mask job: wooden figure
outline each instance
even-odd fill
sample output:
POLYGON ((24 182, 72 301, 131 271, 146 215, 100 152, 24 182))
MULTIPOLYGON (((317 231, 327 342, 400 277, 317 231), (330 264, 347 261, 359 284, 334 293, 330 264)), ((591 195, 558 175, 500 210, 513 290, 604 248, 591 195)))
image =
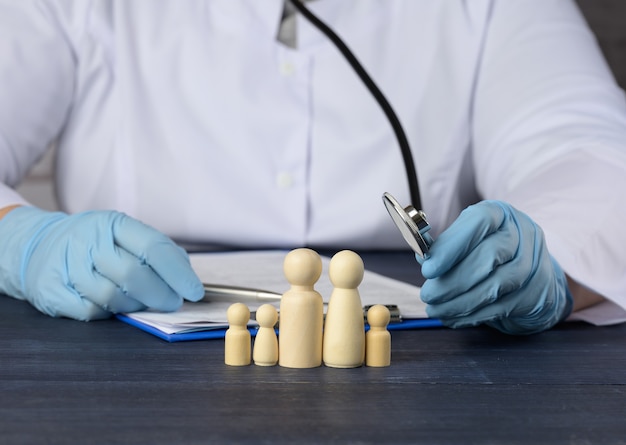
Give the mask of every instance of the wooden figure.
POLYGON ((260 326, 254 341, 253 354, 253 360, 256 366, 273 366, 277 364, 279 351, 278 346, 278 342, 274 326, 278 319, 278 313, 275 307, 270 304, 264 304, 256 310, 256 320, 260 326))
POLYGON ((345 250, 334 255, 330 261, 329 270, 330 280, 334 287, 329 301, 324 329, 323 350, 323 361, 326 366, 340 368, 349 368, 362 366, 364 362, 365 348, 365 338, 363 312, 358 286, 362 281, 364 274, 364 265, 360 256, 353 251, 345 250))
POLYGON ((390 311, 385 305, 374 305, 367 311, 367 320, 370 328, 366 334, 366 347, 365 362, 366 366, 375 367, 385 367, 390 365, 391 359, 391 335, 387 329, 390 319, 390 311))
POLYGON ((225 364, 232 366, 243 366, 250 365, 251 361, 251 335, 247 328, 247 324, 250 318, 250 310, 244 303, 234 303, 227 309, 227 318, 229 325, 225 335, 225 364))
POLYGON ((290 284, 290 289, 282 295, 280 306, 279 329, 279 366, 294 368, 310 368, 320 366, 322 361, 323 309, 323 300, 321 295, 314 289, 314 285, 320 277, 322 269, 322 263, 319 254, 311 249, 301 248, 290 251, 286 256, 283 267, 285 276, 290 284))

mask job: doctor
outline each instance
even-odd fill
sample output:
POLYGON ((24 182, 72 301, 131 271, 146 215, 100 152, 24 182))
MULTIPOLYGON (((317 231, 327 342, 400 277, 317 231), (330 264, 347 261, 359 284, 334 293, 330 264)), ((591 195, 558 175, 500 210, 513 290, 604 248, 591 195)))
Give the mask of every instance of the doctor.
MULTIPOLYGON (((402 202, 409 203, 404 169, 394 136, 378 105, 330 41, 280 0, 251 1, 241 0, 137 2, 50 0, 0 1, 0 292, 30 302, 47 315, 89 320, 149 307, 166 311, 202 297, 202 286, 190 267, 186 253, 172 241, 246 247, 405 248, 404 243, 381 204, 381 193, 389 190, 402 202), (51 213, 32 207, 13 189, 53 142, 57 145, 56 190, 63 212, 51 213)), ((454 327, 486 323, 506 333, 523 334, 544 331, 582 307, 606 308, 614 320, 626 319, 626 103, 623 92, 617 87, 582 16, 572 0, 544 0, 541 5, 521 0, 424 1, 318 0, 307 5, 344 39, 393 105, 407 133, 416 162, 423 207, 437 239, 421 271, 427 279, 422 294, 431 315, 454 327)))

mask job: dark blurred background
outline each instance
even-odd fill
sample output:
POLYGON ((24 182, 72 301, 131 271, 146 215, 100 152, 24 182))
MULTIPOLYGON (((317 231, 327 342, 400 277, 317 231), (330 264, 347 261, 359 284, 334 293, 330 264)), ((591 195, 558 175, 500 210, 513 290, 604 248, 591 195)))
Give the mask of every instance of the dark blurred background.
POLYGON ((576 0, 587 19, 589 24, 595 33, 606 58, 614 73, 618 82, 623 89, 626 89, 626 0, 576 0))

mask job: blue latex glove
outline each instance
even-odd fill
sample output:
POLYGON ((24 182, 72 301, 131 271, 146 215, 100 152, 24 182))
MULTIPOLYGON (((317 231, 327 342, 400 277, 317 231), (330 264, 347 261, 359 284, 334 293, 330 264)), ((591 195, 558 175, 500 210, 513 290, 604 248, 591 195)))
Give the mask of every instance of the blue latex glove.
POLYGON ((121 213, 110 211, 97 211, 71 215, 58 212, 48 212, 32 207, 20 207, 9 212, 0 222, 0 292, 29 302, 42 312, 55 317, 68 317, 80 320, 102 319, 118 312, 129 312, 150 308, 165 311, 176 310, 182 304, 183 298, 196 301, 203 297, 203 286, 191 267, 186 252, 161 233, 121 213))
POLYGON ((422 274, 427 279, 421 291, 421 298, 427 305, 427 312, 430 317, 439 319, 446 325, 452 327, 474 326, 485 323, 503 332, 513 334, 529 334, 549 329, 570 314, 573 303, 564 272, 548 252, 541 229, 526 215, 503 202, 495 201, 483 201, 464 210, 456 221, 432 244, 428 258, 422 262, 422 274))

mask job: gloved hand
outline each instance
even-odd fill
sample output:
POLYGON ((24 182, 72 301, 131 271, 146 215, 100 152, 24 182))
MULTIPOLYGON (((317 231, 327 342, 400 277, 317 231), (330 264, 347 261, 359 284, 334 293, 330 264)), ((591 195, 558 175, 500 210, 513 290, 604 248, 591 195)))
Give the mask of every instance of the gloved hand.
POLYGON ((484 323, 509 334, 529 334, 549 329, 570 314, 573 303, 564 272, 548 252, 541 229, 529 217, 508 204, 498 201, 483 201, 464 210, 455 222, 432 244, 428 258, 422 262, 422 274, 427 279, 421 290, 421 298, 427 305, 427 312, 430 317, 439 319, 446 325, 452 327, 474 326, 484 323))
POLYGON ((30 207, 20 207, 11 211, 0 220, 0 292, 29 302, 42 312, 55 317, 68 317, 80 320, 87 320, 105 318, 116 312, 129 312, 150 308, 165 311, 176 310, 182 303, 183 298, 194 301, 201 299, 204 293, 202 284, 192 269, 186 252, 161 233, 121 213, 110 211, 96 211, 70 215, 58 212, 53 213, 30 207))

